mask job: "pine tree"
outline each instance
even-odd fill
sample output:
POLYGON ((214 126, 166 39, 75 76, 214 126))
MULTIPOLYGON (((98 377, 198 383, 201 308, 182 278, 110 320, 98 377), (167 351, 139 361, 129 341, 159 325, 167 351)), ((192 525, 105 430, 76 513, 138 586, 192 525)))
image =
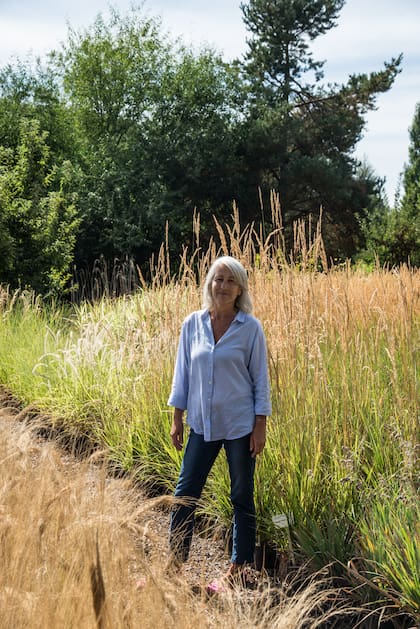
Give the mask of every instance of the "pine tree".
POLYGON ((403 176, 403 195, 400 207, 394 212, 389 237, 389 258, 391 263, 409 262, 415 266, 420 267, 420 102, 416 107, 412 126, 410 130, 409 162, 405 168, 403 176))
MULTIPOLYGON (((251 0, 247 5, 241 4, 245 23, 251 34, 242 67, 248 90, 246 118, 244 125, 244 161, 248 168, 247 177, 250 187, 261 186, 267 193, 271 189, 279 190, 285 224, 291 234, 293 221, 319 212, 320 206, 324 209, 324 237, 329 255, 342 258, 351 256, 364 245, 361 224, 366 221, 373 191, 379 186, 376 178, 360 179, 357 175, 358 162, 352 154, 357 143, 361 139, 365 122, 364 115, 374 108, 377 95, 390 89, 400 66, 401 57, 391 60, 382 70, 369 74, 351 75, 344 85, 322 84, 324 62, 315 60, 310 49, 311 42, 336 24, 344 0, 251 0)), ((247 197, 253 193, 248 187, 247 197)))
POLYGON ((416 107, 414 119, 410 132, 409 162, 404 171, 404 194, 402 204, 412 218, 418 220, 420 213, 420 102, 416 107))

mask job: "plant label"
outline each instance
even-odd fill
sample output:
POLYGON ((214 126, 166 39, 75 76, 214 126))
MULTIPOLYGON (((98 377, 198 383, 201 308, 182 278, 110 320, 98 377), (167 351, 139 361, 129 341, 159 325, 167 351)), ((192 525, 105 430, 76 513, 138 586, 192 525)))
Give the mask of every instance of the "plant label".
POLYGON ((288 528, 289 524, 287 515, 285 514, 277 514, 272 517, 272 520, 274 524, 277 528, 288 528))

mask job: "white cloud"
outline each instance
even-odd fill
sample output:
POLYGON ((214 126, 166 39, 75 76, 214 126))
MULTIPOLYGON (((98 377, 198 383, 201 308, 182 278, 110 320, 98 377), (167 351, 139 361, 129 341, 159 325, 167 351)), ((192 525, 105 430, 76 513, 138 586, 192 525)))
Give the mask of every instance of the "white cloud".
POLYGON ((382 58, 386 60, 393 56, 397 56, 401 52, 405 55, 418 55, 418 41, 420 25, 420 16, 418 22, 403 15, 383 16, 371 22, 363 24, 363 16, 357 19, 352 17, 342 22, 339 28, 333 29, 313 42, 313 48, 318 58, 326 58, 332 66, 338 63, 353 63, 374 58, 382 58))
POLYGON ((33 20, 27 21, 15 18, 1 19, 0 26, 0 61, 5 64, 13 54, 21 58, 25 57, 29 52, 42 56, 46 53, 57 47, 58 43, 66 38, 67 28, 65 22, 50 23, 44 20, 33 20))
POLYGON ((235 3, 231 0, 212 0, 211 5, 207 2, 190 2, 186 1, 180 2, 173 2, 165 0, 146 1, 145 8, 150 15, 160 15, 162 19, 162 26, 174 36, 181 37, 185 43, 198 47, 207 44, 224 54, 225 59, 232 59, 241 55, 245 49, 246 31, 242 19, 242 13, 239 8, 239 0, 235 3))

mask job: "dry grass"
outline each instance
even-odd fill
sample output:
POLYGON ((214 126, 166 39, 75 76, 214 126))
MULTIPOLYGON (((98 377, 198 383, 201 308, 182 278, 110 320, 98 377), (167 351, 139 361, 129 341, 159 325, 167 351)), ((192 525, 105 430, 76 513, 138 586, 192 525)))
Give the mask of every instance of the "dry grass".
POLYGON ((77 462, 57 448, 52 442, 44 442, 34 437, 28 427, 14 421, 9 410, 0 410, 0 467, 1 507, 0 534, 2 553, 2 568, 0 576, 0 628, 88 628, 181 627, 269 627, 284 629, 321 626, 328 614, 321 612, 322 604, 337 597, 336 593, 314 582, 292 597, 280 590, 271 590, 268 582, 258 595, 244 597, 243 592, 234 590, 221 601, 208 600, 202 595, 193 594, 188 583, 181 578, 169 579, 164 573, 161 561, 147 559, 144 548, 156 542, 145 523, 150 510, 156 506, 156 501, 139 502, 139 495, 130 482, 106 478, 104 469, 93 461, 77 462), (138 575, 147 575, 147 585, 142 591, 135 588, 138 575))
MULTIPOLYGON (((184 316, 200 306, 200 285, 211 261, 221 253, 229 253, 240 259, 248 269, 256 316, 262 321, 268 341, 273 408, 264 455, 259 458, 256 478, 259 533, 284 548, 284 536, 273 528, 271 515, 291 511, 295 519, 293 542, 303 561, 311 561, 314 570, 333 564, 341 577, 349 560, 357 559, 361 571, 380 584, 380 593, 347 571, 348 587, 355 586, 359 601, 382 605, 382 590, 418 618, 418 492, 419 488, 418 373, 416 366, 419 345, 420 270, 406 268, 366 270, 348 265, 326 269, 320 234, 308 239, 300 226, 296 236, 299 243, 294 260, 281 249, 281 225, 265 240, 251 228, 241 231, 236 215, 233 225, 218 229, 220 247, 212 241, 207 252, 195 252, 185 252, 177 278, 172 277, 167 253, 163 247, 152 274, 152 284, 132 296, 83 304, 69 311, 44 305, 31 294, 0 291, 0 378, 19 398, 48 414, 70 435, 92 438, 121 469, 134 470, 142 482, 171 490, 179 468, 179 456, 168 440, 170 417, 167 401, 179 332, 184 316)), ((256 608, 240 598, 232 606, 226 600, 223 613, 193 597, 184 584, 167 583, 157 562, 147 591, 166 602, 164 619, 156 621, 157 606, 154 602, 149 616, 158 627, 173 622, 173 611, 180 626, 197 621, 196 610, 213 626, 275 626, 281 619, 271 609, 272 594, 260 597, 256 608)), ((96 538, 103 567, 106 597, 116 596, 112 582, 118 553, 107 555, 114 544, 112 531, 117 531, 128 551, 120 563, 128 571, 133 537, 141 538, 143 523, 132 518, 138 506, 129 499, 123 520, 111 521, 107 515, 92 516, 88 541, 82 543, 82 556, 88 558, 86 572, 89 614, 93 614, 90 567, 96 563, 96 538)), ((219 460, 207 485, 203 503, 206 513, 218 526, 229 528, 231 520, 226 467, 219 460)), ((129 572, 125 582, 120 574, 116 580, 123 585, 124 600, 111 605, 130 627, 133 600, 148 619, 145 594, 133 593, 129 572)), ((299 613, 285 594, 277 611, 284 623, 288 614, 299 613)), ((305 618, 313 601, 323 598, 309 589, 300 601, 305 618)), ((66 490, 48 508, 62 508, 70 493, 66 490)), ((104 489, 95 493, 106 503, 104 489)), ((41 517, 33 507, 35 524, 41 517)))

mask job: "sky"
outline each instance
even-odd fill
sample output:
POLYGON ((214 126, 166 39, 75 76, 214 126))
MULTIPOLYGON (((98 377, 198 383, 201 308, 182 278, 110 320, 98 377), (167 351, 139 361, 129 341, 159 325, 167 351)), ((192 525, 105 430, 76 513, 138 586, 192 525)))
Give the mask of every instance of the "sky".
MULTIPOLYGON (((385 178, 385 189, 389 202, 393 204, 401 172, 408 161, 409 129, 413 121, 416 104, 420 102, 420 0, 347 0, 340 14, 337 26, 313 42, 314 59, 324 60, 324 82, 344 83, 350 74, 367 73, 380 70, 384 62, 403 53, 402 71, 397 77, 390 91, 378 97, 376 110, 368 114, 363 138, 356 147, 356 157, 368 162, 379 176, 385 178)), ((88 28, 100 12, 107 17, 110 4, 124 14, 134 2, 129 0, 4 0, 0 0, 0 67, 17 58, 25 59, 28 54, 43 56, 66 40, 69 25, 77 29, 88 28)), ((239 0, 143 0, 142 11, 149 16, 160 17, 163 28, 172 38, 181 37, 185 43, 193 45, 197 50, 204 45, 210 45, 228 60, 242 56, 246 50, 247 32, 243 23, 239 0)))

